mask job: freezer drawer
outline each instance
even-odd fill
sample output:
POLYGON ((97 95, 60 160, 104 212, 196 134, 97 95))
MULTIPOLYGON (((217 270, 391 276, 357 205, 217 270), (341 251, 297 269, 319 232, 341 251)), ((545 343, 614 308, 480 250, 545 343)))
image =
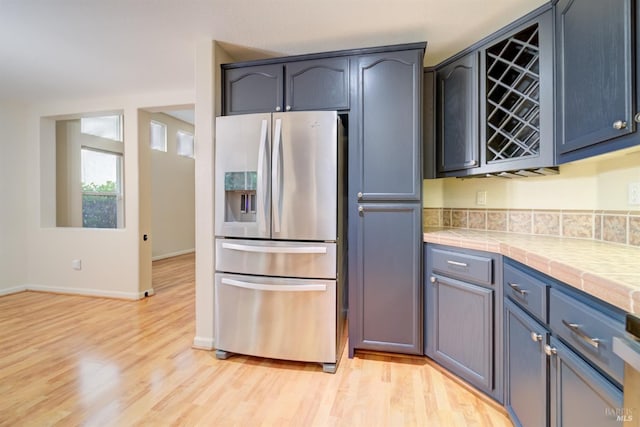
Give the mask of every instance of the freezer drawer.
POLYGON ((216 271, 222 272, 273 276, 336 279, 336 244, 319 242, 315 243, 301 242, 224 239, 216 239, 216 271))
POLYGON ((225 351, 262 357, 300 361, 326 363, 336 363, 336 282, 332 280, 309 280, 258 277, 223 274, 217 273, 215 277, 215 317, 216 349, 225 351))

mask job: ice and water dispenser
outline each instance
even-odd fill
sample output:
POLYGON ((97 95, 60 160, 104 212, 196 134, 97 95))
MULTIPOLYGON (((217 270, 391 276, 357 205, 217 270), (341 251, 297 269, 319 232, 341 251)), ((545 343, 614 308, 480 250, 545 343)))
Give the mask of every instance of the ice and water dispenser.
POLYGON ((254 171, 243 171, 239 172, 225 172, 225 222, 256 222, 256 195, 257 173, 254 171))

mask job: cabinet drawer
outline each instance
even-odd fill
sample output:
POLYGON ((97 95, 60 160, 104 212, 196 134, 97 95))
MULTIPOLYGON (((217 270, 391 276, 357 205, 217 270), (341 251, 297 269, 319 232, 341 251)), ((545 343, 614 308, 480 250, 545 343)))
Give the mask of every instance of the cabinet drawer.
POLYGON ((503 277, 504 295, 508 296, 519 305, 544 323, 548 322, 547 321, 546 309, 547 305, 547 289, 548 285, 523 271, 505 263, 503 277))
POLYGON ((609 375, 621 385, 623 381, 623 361, 613 353, 613 336, 624 336, 624 325, 620 322, 600 313, 595 309, 552 288, 550 294, 549 324, 554 332, 586 357, 590 361, 609 375))
POLYGON ((493 271, 491 258, 437 249, 432 249, 431 253, 433 265, 433 271, 448 276, 480 284, 489 285, 493 284, 493 271))

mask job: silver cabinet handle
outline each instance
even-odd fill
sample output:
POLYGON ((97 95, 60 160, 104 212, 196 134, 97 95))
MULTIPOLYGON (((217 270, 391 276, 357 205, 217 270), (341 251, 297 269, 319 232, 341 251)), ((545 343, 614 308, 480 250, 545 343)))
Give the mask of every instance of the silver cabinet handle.
POLYGON ((280 106, 276 106, 275 111, 277 112, 281 111, 281 107, 280 106))
POLYGON ((514 292, 516 292, 522 296, 526 296, 527 293, 530 291, 524 290, 520 287, 520 285, 513 283, 508 283, 508 284, 514 292))
POLYGON ((437 282, 437 278, 435 276, 431 276, 430 278, 430 282, 434 284, 437 282))
POLYGON ((532 331, 530 332, 530 336, 532 340, 532 341, 537 342, 542 341, 543 337, 542 335, 535 332, 536 331, 532 331))
POLYGON ((627 125, 626 121, 620 120, 618 120, 613 123, 613 128, 617 130, 625 129, 627 126, 627 125))
POLYGON ((358 208, 358 212, 364 212, 364 208, 363 206, 359 206, 358 208))
POLYGON ((588 344, 594 347, 594 348, 598 348, 601 341, 600 339, 591 337, 581 329, 581 325, 574 323, 567 322, 566 320, 562 319, 562 323, 580 338, 588 344))
POLYGON ((635 117, 634 115, 634 120, 636 123, 640 123, 640 111, 639 113, 636 113, 635 117))
POLYGON ((451 265, 462 267, 466 267, 469 265, 466 263, 449 260, 447 260, 447 263, 451 265))
POLYGON ((327 286, 323 284, 288 285, 276 285, 256 283, 252 283, 226 278, 222 278, 220 283, 227 285, 246 289, 262 291, 297 292, 302 292, 319 291, 323 292, 327 290, 327 286))
POLYGON ((285 109, 287 110, 285 111, 290 111, 291 110, 291 106, 289 105, 287 105, 285 109))
POLYGON ((363 194, 362 192, 358 192, 357 194, 357 198, 360 199, 362 199, 363 195, 363 194))
POLYGON ((554 347, 549 346, 548 344, 544 346, 544 351, 547 356, 551 356, 557 354, 557 349, 554 347))

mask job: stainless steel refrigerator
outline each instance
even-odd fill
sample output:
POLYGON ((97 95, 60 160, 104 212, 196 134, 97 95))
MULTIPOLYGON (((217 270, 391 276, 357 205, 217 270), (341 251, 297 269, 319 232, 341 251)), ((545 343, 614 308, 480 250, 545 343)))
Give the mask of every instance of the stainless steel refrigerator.
POLYGON ((342 341, 342 333, 346 314, 342 275, 343 177, 343 128, 336 112, 321 111, 225 116, 216 118, 215 181, 215 243, 216 247, 215 302, 215 339, 218 358, 225 359, 230 352, 272 358, 322 363, 326 372, 335 372, 342 341))

